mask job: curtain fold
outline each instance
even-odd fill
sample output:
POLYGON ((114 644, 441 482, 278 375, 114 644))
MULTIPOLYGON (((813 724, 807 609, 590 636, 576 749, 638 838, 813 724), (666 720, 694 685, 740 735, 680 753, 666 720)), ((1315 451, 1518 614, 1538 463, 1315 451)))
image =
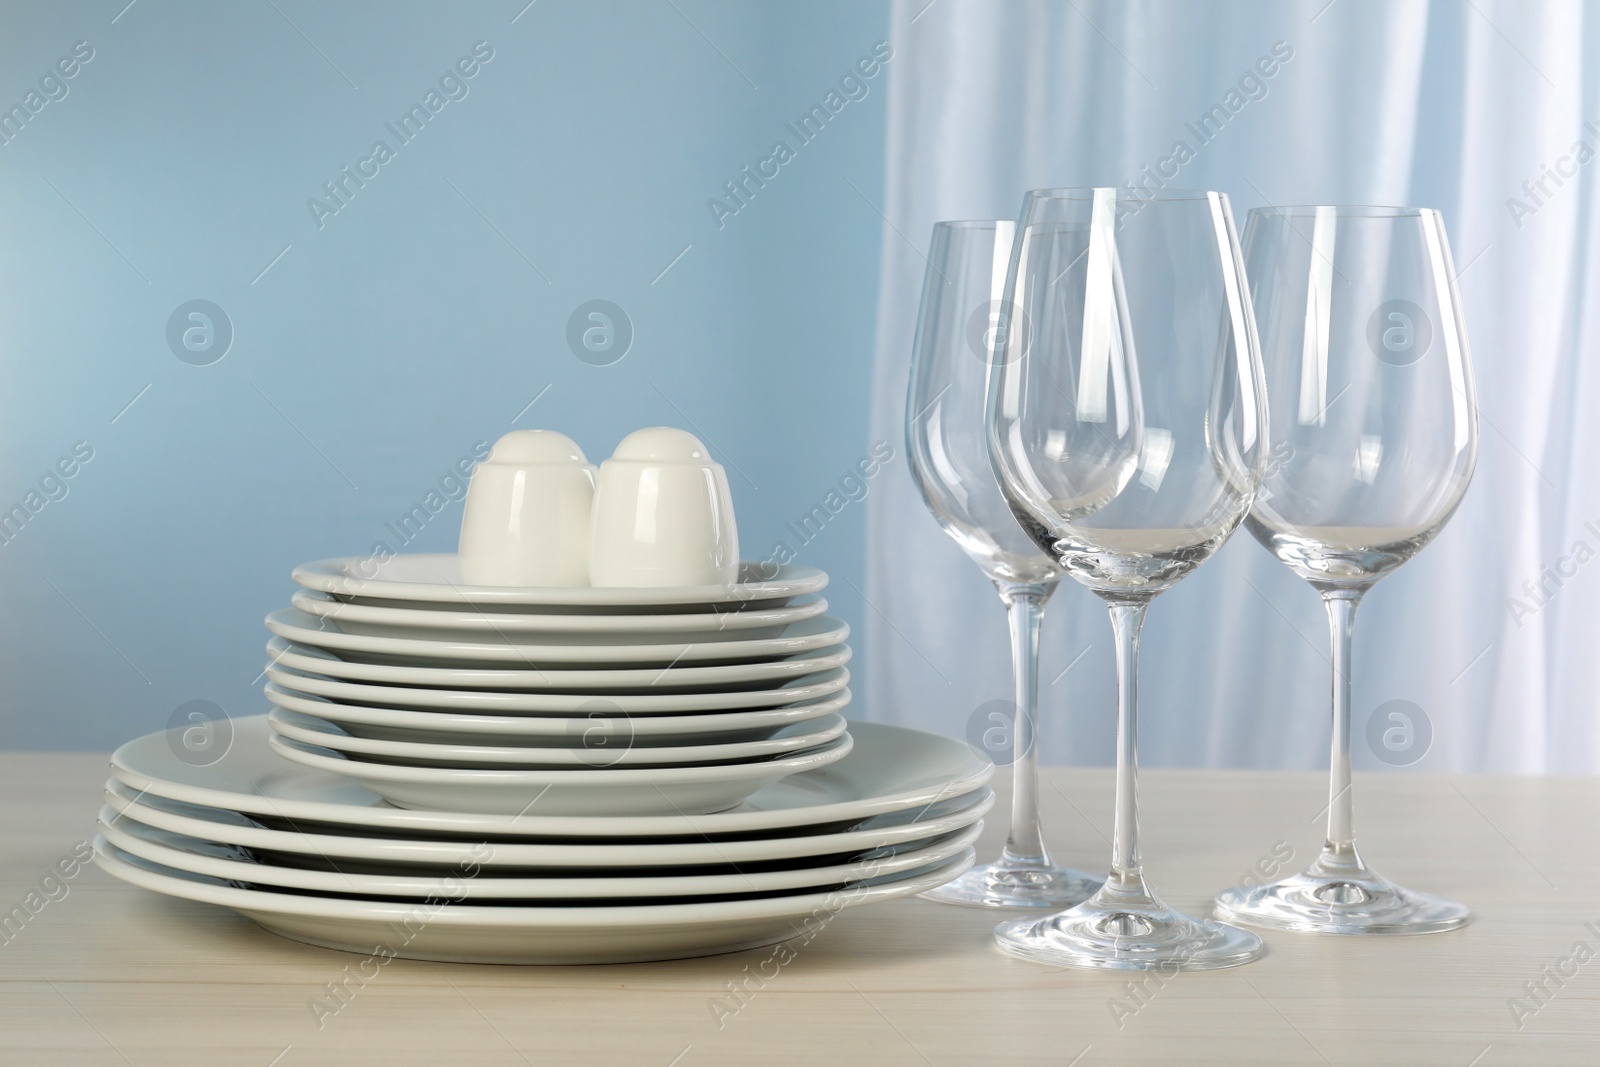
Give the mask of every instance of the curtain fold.
MULTIPOLYGON (((1137 182, 1185 145, 1188 157, 1168 184, 1228 191, 1241 228, 1248 208, 1268 203, 1414 203, 1443 209, 1461 282, 1481 404, 1480 464, 1462 507, 1433 545, 1369 594, 1356 625, 1356 766, 1384 768, 1360 740, 1368 715, 1391 700, 1407 700, 1427 718, 1433 739, 1416 770, 1600 772, 1600 734, 1594 702, 1600 671, 1600 380, 1595 364, 1600 233, 1592 156, 1600 151, 1596 18, 1585 6, 1512 0, 1174 3, 895 1, 892 22, 886 204, 872 420, 874 439, 903 440, 905 383, 929 231, 937 219, 1013 217, 1028 187, 1137 182)), ((1141 758, 1155 765, 1320 767, 1326 763, 1330 674, 1325 623, 1317 595, 1242 532, 1211 563, 1153 603, 1142 646, 1141 758)), ((964 736, 976 708, 1011 693, 1004 615, 993 589, 928 514, 901 463, 868 500, 867 620, 859 684, 869 716, 964 736)), ((1041 754, 1047 762, 1107 762, 1112 752, 1114 697, 1109 626, 1101 603, 1068 580, 1049 605, 1043 633, 1041 754)))

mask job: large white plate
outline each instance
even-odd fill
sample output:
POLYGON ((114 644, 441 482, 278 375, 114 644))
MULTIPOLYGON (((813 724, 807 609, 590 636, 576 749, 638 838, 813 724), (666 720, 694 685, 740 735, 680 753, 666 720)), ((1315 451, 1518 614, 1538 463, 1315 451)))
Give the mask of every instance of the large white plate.
POLYGON ((975 824, 994 806, 993 791, 982 785, 975 791, 819 831, 814 826, 766 831, 769 836, 735 838, 703 836, 690 839, 561 838, 530 843, 524 840, 409 837, 417 831, 385 830, 381 835, 351 836, 336 828, 322 833, 316 824, 275 818, 270 820, 289 829, 264 825, 269 816, 250 817, 233 811, 188 804, 135 791, 113 777, 106 785, 105 802, 115 811, 144 824, 196 838, 243 847, 280 865, 321 867, 355 871, 453 869, 468 859, 499 874, 548 872, 609 873, 617 869, 682 868, 740 864, 845 861, 874 850, 910 846, 975 824))
POLYGON ((96 863, 115 877, 159 893, 232 908, 272 932, 305 943, 363 954, 450 962, 555 964, 590 964, 675 959, 748 949, 813 932, 846 907, 924 892, 956 878, 973 864, 971 849, 926 872, 894 877, 883 883, 829 891, 721 901, 642 905, 540 907, 367 900, 243 889, 209 877, 175 871, 126 854, 96 836, 96 863))
MULTIPOLYGON (((366 897, 427 897, 447 891, 463 900, 520 900, 531 905, 542 901, 647 898, 664 899, 714 895, 747 895, 846 885, 870 877, 895 875, 943 862, 973 846, 983 827, 982 821, 907 848, 879 850, 847 862, 732 873, 675 874, 645 873, 599 876, 552 872, 543 877, 507 876, 473 866, 462 872, 423 871, 370 873, 274 865, 237 846, 205 840, 150 827, 107 807, 102 809, 97 830, 111 844, 134 855, 177 870, 264 887, 274 887, 366 897)), ((485 844, 483 854, 492 855, 492 846, 485 844)))
POLYGON ((780 607, 741 607, 735 610, 698 614, 590 614, 487 611, 483 609, 407 608, 381 603, 354 603, 303 589, 294 593, 291 604, 308 614, 334 620, 345 632, 438 640, 474 640, 488 642, 535 639, 550 644, 590 644, 602 640, 613 643, 655 643, 667 640, 694 641, 737 640, 775 636, 790 624, 824 614, 828 601, 816 596, 780 607))
POLYGON ((609 817, 556 817, 535 809, 519 817, 392 808, 371 791, 339 774, 311 770, 282 759, 267 748, 271 731, 262 715, 220 723, 230 733, 220 758, 186 749, 183 727, 148 734, 123 744, 110 756, 113 775, 133 789, 174 800, 281 820, 392 833, 453 834, 492 838, 527 836, 588 839, 610 837, 652 838, 766 833, 784 829, 837 825, 916 808, 964 795, 987 784, 995 768, 964 742, 917 730, 869 722, 851 722, 852 751, 833 766, 796 774, 755 792, 737 809, 701 816, 609 817))
POLYGON ((845 757, 853 743, 848 732, 823 746, 800 754, 726 764, 650 767, 526 769, 513 770, 424 767, 377 762, 372 758, 330 753, 275 734, 267 739, 275 751, 293 762, 353 778, 398 807, 518 815, 538 806, 548 814, 575 816, 614 815, 706 814, 732 808, 763 786, 788 775, 825 766, 845 757))
POLYGON ((757 688, 774 686, 790 678, 819 672, 846 664, 852 658, 849 646, 839 645, 778 660, 728 665, 625 669, 474 668, 400 665, 342 659, 323 650, 288 642, 276 636, 266 645, 270 663, 283 663, 293 668, 343 679, 398 685, 452 688, 496 688, 521 691, 564 692, 604 690, 619 693, 693 688, 704 692, 727 688, 757 688))
POLYGON ((701 713, 789 706, 843 691, 851 676, 844 667, 791 679, 774 688, 710 692, 605 694, 605 705, 597 705, 595 693, 561 694, 396 686, 331 678, 309 671, 296 670, 280 663, 268 665, 265 677, 295 692, 362 704, 378 704, 399 708, 466 711, 505 716, 586 715, 601 707, 633 715, 701 713))
POLYGON ((793 724, 810 721, 842 711, 852 699, 848 688, 817 700, 781 708, 688 715, 636 715, 592 707, 586 712, 568 716, 504 716, 411 710, 340 703, 319 697, 301 695, 270 680, 262 689, 266 698, 276 706, 336 723, 352 736, 442 744, 480 745, 574 744, 596 714, 627 717, 626 734, 648 745, 723 743, 762 740, 793 724))
POLYGON ((494 768, 512 766, 550 768, 574 767, 597 768, 706 764, 802 753, 831 741, 845 733, 849 723, 839 715, 786 727, 774 736, 762 740, 728 743, 697 743, 684 746, 640 745, 630 731, 631 720, 625 717, 579 718, 570 720, 576 729, 547 743, 527 742, 505 746, 477 744, 448 744, 351 736, 330 722, 279 707, 268 713, 268 724, 282 736, 337 752, 409 766, 494 768))
POLYGON ((723 605, 736 605, 756 601, 784 600, 820 590, 828 583, 826 573, 811 567, 782 566, 774 577, 763 581, 763 563, 742 562, 738 582, 728 585, 645 588, 596 587, 530 588, 474 586, 463 583, 455 554, 412 554, 395 556, 380 562, 362 556, 318 561, 296 567, 292 578, 303 587, 339 596, 408 601, 456 607, 463 605, 598 608, 669 606, 702 613, 723 605))
POLYGON ((849 637, 849 625, 828 615, 801 621, 784 628, 777 636, 759 639, 643 644, 621 644, 605 641, 587 644, 559 644, 506 641, 490 642, 466 640, 459 635, 443 640, 347 633, 340 620, 313 616, 293 607, 271 612, 264 621, 268 630, 279 637, 338 655, 360 654, 360 658, 403 665, 471 666, 482 665, 513 667, 521 671, 542 667, 565 668, 587 664, 615 669, 630 667, 666 667, 678 664, 711 663, 729 664, 778 659, 843 643, 849 637))

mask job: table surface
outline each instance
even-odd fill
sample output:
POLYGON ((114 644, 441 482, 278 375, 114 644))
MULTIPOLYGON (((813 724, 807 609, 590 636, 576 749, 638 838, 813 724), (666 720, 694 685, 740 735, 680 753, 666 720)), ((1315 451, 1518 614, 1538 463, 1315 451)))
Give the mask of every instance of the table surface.
MULTIPOLYGON (((872 1063, 876 1065, 1298 1063, 1478 1066, 1600 1064, 1600 779, 1379 774, 1356 779, 1357 826, 1364 856, 1392 879, 1469 903, 1476 917, 1466 930, 1426 937, 1336 938, 1266 932, 1268 955, 1250 966, 1129 985, 1138 975, 1049 968, 1005 957, 990 944, 996 913, 908 899, 845 911, 778 973, 738 1001, 729 992, 771 949, 670 963, 558 968, 470 966, 394 961, 321 1024, 308 1005, 357 958, 276 938, 226 909, 162 897, 86 868, 0 948, 0 1063, 177 1065, 428 1064, 632 1064, 656 1066, 872 1063)), ((1292 848, 1296 869, 1318 848, 1325 786, 1315 773, 1154 770, 1141 775, 1144 856, 1156 890, 1183 909, 1204 910, 1211 894, 1292 848)), ((0 913, 22 903, 61 858, 90 837, 107 763, 100 755, 0 753, 0 913)), ((1107 770, 1046 769, 1042 789, 1047 838, 1059 861, 1102 871, 1109 847, 1111 780, 1107 770)), ((991 819, 982 855, 997 851, 1004 817, 991 819)))

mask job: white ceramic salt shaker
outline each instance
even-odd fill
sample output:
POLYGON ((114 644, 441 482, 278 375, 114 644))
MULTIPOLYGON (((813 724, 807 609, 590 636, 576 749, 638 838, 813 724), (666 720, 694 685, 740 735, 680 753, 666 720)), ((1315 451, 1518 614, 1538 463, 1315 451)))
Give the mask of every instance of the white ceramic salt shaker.
POLYGON ((560 433, 546 430, 517 430, 502 436, 473 474, 466 497, 458 552, 462 580, 473 585, 525 587, 562 587, 587 585, 590 524, 596 473, 577 444, 560 433))

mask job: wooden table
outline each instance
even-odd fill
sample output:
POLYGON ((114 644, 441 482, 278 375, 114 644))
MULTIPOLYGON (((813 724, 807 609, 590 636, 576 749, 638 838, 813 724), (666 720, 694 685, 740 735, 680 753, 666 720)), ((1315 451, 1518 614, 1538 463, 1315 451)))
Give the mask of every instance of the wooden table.
MULTIPOLYGON (((773 978, 744 980, 771 949, 681 962, 610 967, 522 968, 394 962, 350 993, 342 1010, 321 1020, 309 1007, 358 957, 298 945, 266 933, 229 911, 142 892, 90 867, 38 899, 49 901, 0 946, 0 1063, 179 1065, 430 1064, 845 1065, 1103 1064, 1341 1064, 1470 1067, 1600 1063, 1600 780, 1382 775, 1357 780, 1357 819, 1365 854, 1393 879, 1470 903, 1476 919, 1466 930, 1433 937, 1346 939, 1268 933, 1269 955, 1249 967, 1146 981, 1148 992, 1130 993, 1136 975, 1050 969, 1002 956, 989 944, 995 914, 907 899, 845 912, 773 978), (1565 971, 1536 1002, 1523 985, 1565 971)), ((1144 852, 1157 889, 1180 908, 1203 910, 1210 895, 1291 846, 1298 868, 1320 843, 1321 776, 1303 773, 1145 771, 1144 852)), ((0 912, 23 902, 60 858, 91 836, 106 760, 96 755, 0 753, 0 912)), ((1112 791, 1107 770, 1049 769, 1043 791, 1048 837, 1059 859, 1094 870, 1104 867, 1112 791)), ((991 826, 984 852, 997 849, 1001 826, 991 826)))

